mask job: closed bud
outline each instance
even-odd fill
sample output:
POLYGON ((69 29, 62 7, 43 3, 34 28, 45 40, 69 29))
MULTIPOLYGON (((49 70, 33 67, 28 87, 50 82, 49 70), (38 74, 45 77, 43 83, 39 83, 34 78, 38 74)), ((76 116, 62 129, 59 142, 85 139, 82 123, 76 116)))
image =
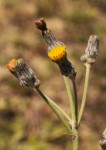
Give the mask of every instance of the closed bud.
POLYGON ((92 64, 90 65, 94 64, 99 51, 99 40, 98 36, 94 35, 91 35, 88 40, 88 44, 86 50, 85 48, 85 53, 82 57, 81 55, 81 60, 82 62, 92 64))
POLYGON ((40 83, 40 82, 36 77, 34 74, 33 70, 27 65, 23 59, 17 59, 19 60, 13 59, 7 64, 7 67, 12 74, 17 78, 18 78, 19 81, 21 86, 34 87, 39 87, 40 83))

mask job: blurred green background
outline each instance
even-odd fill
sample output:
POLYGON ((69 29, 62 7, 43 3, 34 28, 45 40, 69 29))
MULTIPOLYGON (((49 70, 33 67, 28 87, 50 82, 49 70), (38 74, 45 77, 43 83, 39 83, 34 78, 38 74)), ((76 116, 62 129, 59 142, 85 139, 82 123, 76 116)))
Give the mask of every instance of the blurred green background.
POLYGON ((47 56, 47 46, 39 31, 35 28, 34 21, 43 16, 47 22, 49 28, 60 41, 64 42, 67 46, 68 57, 75 66, 77 71, 77 84, 79 103, 80 106, 83 89, 85 71, 85 67, 80 61, 80 56, 83 54, 87 44, 87 41, 90 35, 95 34, 99 36, 100 40, 100 52, 96 62, 91 71, 90 79, 90 83, 85 111, 80 129, 80 149, 93 150, 99 150, 100 148, 98 143, 101 137, 101 135, 106 125, 106 49, 106 0, 0 0, 0 150, 44 150, 42 149, 51 150, 70 150, 72 146, 70 137, 66 133, 66 131, 55 115, 52 112, 48 106, 42 100, 39 95, 38 95, 31 90, 27 88, 20 87, 19 83, 10 73, 5 66, 11 58, 23 58, 32 67, 35 72, 37 77, 41 80, 41 86, 42 90, 64 109, 70 116, 69 104, 62 76, 61 76, 58 68, 47 56))

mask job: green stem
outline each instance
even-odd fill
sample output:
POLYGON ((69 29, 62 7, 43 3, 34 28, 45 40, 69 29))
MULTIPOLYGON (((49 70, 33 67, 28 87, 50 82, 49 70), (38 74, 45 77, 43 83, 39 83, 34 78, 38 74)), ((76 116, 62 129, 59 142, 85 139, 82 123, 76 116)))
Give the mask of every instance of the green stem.
POLYGON ((75 107, 75 111, 76 123, 77 125, 78 119, 78 104, 77 91, 76 87, 75 78, 73 77, 71 77, 72 85, 73 85, 74 95, 74 99, 75 107))
POLYGON ((61 121, 67 130, 69 134, 73 133, 71 132, 71 128, 69 124, 70 119, 71 120, 69 116, 54 102, 49 98, 38 88, 34 88, 34 90, 38 92, 39 94, 45 101, 55 113, 57 116, 61 121), (67 121, 63 118, 66 117, 67 121))
POLYGON ((63 76, 66 87, 69 99, 71 112, 72 118, 72 120, 76 121, 75 120, 76 117, 75 116, 75 108, 73 99, 72 94, 70 88, 69 82, 67 77, 63 76))
POLYGON ((79 143, 78 132, 77 124, 78 120, 78 103, 77 92, 75 80, 75 77, 71 75, 70 77, 69 75, 69 78, 72 82, 74 94, 74 98, 75 112, 75 119, 76 123, 74 127, 72 128, 72 132, 74 136, 73 141, 72 139, 73 143, 73 150, 78 150, 79 143))
POLYGON ((78 130, 74 128, 73 131, 75 138, 73 140, 73 150, 78 150, 79 144, 78 131, 78 130))
POLYGON ((78 124, 79 127, 81 121, 84 110, 85 105, 86 101, 87 93, 88 89, 88 85, 90 72, 90 64, 85 63, 87 64, 85 64, 86 68, 86 72, 85 81, 83 94, 82 101, 79 113, 78 124))

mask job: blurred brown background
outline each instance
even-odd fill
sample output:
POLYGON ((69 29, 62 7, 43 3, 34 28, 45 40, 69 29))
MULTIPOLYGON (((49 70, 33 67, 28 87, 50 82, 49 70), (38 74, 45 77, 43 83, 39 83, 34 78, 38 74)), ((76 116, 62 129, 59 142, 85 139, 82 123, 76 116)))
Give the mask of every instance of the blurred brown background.
POLYGON ((91 70, 89 91, 85 110, 80 130, 80 149, 93 150, 100 150, 98 142, 106 125, 106 65, 105 67, 106 59, 106 0, 0 0, 0 150, 44 150, 42 149, 51 150, 71 150, 71 142, 70 137, 66 135, 66 131, 55 115, 54 115, 50 109, 36 93, 27 88, 20 87, 19 83, 10 73, 5 66, 11 58, 24 58, 27 62, 34 70, 37 76, 41 81, 41 86, 42 90, 64 109, 68 113, 70 113, 69 104, 65 87, 62 76, 61 76, 58 68, 47 56, 47 46, 39 31, 35 28, 34 21, 43 16, 47 22, 49 28, 59 40, 64 42, 67 46, 68 59, 75 65, 77 72, 77 84, 79 103, 80 106, 83 89, 85 71, 85 67, 80 61, 80 56, 83 54, 87 44, 87 41, 90 35, 95 34, 99 36, 100 40, 100 52, 96 63, 91 70))

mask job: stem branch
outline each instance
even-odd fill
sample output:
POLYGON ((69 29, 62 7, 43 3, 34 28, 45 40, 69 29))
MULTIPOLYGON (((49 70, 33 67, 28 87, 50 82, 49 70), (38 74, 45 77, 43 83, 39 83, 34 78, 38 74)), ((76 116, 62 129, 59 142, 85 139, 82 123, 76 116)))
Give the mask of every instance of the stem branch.
POLYGON ((78 104, 77 91, 76 86, 75 79, 72 75, 71 79, 73 87, 74 93, 74 98, 75 108, 75 112, 76 124, 77 126, 78 118, 78 104))
POLYGON ((86 68, 86 72, 85 81, 83 94, 81 106, 79 114, 78 122, 78 126, 79 126, 81 121, 84 110, 85 105, 86 101, 87 93, 88 89, 88 85, 90 72, 90 64, 87 63, 85 64, 86 68))
POLYGON ((78 134, 78 130, 77 129, 73 129, 73 131, 75 138, 73 141, 73 150, 78 150, 79 141, 78 134))
POLYGON ((48 97, 38 88, 34 88, 34 91, 37 91, 39 94, 45 101, 55 113, 57 116, 61 121, 64 125, 70 135, 72 133, 71 130, 71 126, 70 128, 69 122, 71 122, 71 120, 69 116, 54 102, 48 97), (65 117, 67 120, 67 121, 63 118, 65 117))
POLYGON ((76 117, 75 116, 75 108, 73 99, 72 94, 70 88, 69 82, 67 77, 63 76, 66 87, 69 99, 71 112, 72 118, 72 120, 76 121, 75 120, 76 117))

